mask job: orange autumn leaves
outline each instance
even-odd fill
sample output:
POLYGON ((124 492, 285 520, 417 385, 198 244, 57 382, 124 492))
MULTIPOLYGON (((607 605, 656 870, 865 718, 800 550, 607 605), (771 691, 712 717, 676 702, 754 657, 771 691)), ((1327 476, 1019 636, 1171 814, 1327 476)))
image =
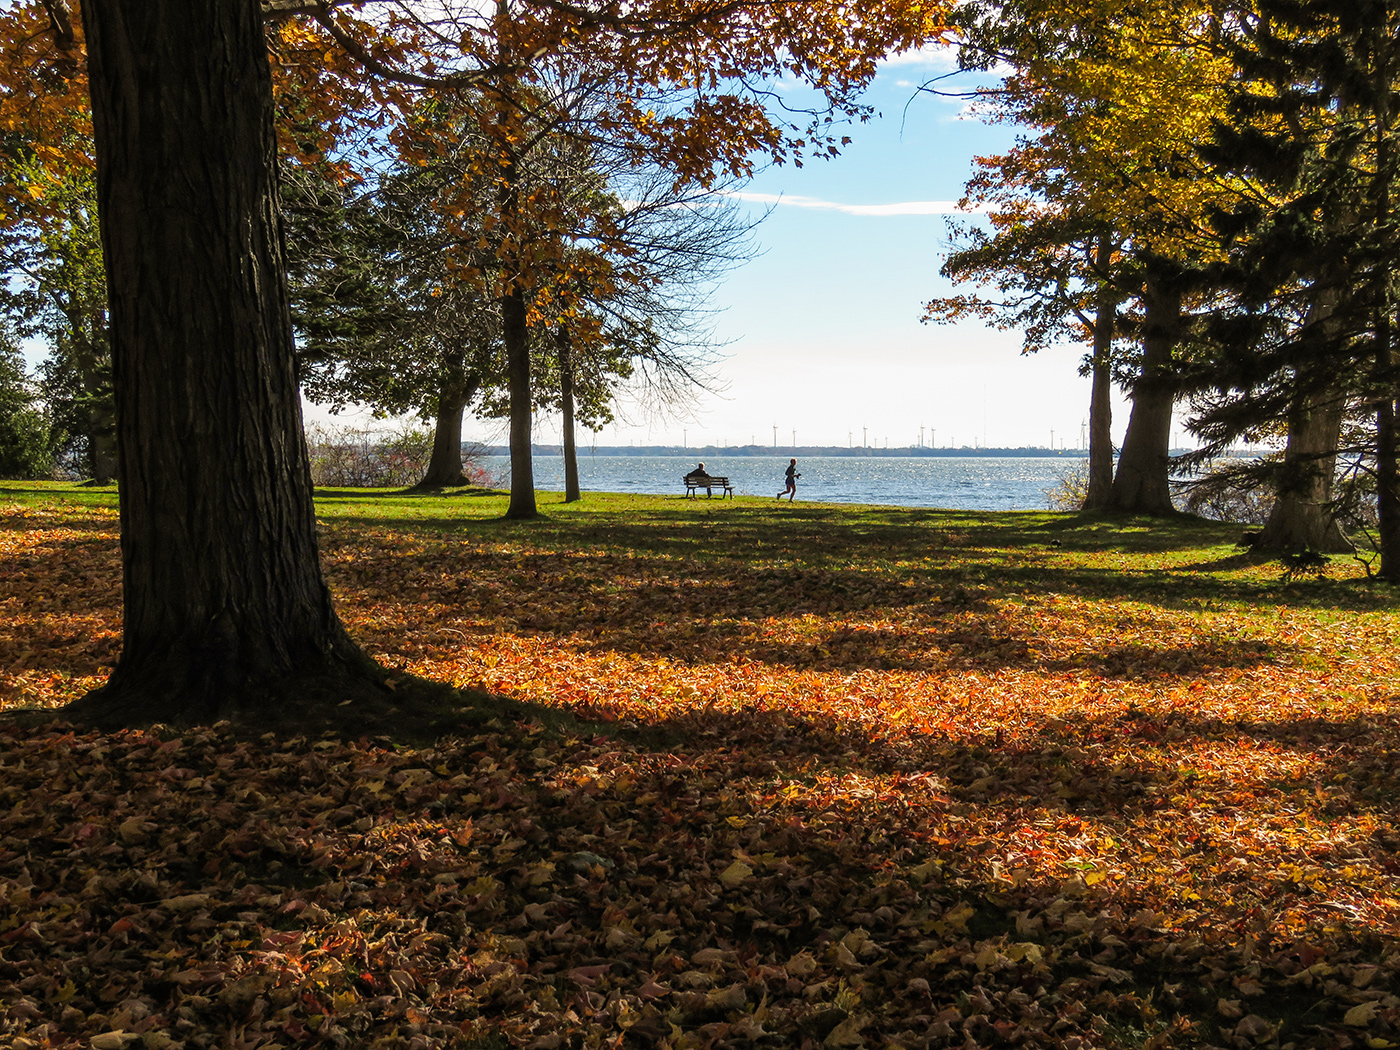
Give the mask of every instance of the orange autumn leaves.
MULTIPOLYGON (((1056 548, 1023 519, 895 512, 875 531, 856 512, 815 508, 786 520, 742 503, 710 518, 689 518, 660 500, 650 509, 515 527, 443 515, 426 528, 328 516, 322 533, 326 569, 351 632, 387 666, 593 716, 600 734, 589 742, 507 727, 437 751, 380 755, 373 745, 291 745, 281 757, 200 737, 204 765, 266 771, 246 802, 289 850, 372 875, 278 897, 305 937, 279 982, 310 988, 330 1025, 363 1014, 373 990, 304 961, 370 951, 380 994, 403 984, 428 1025, 522 995, 534 1005, 511 1035, 530 1046, 571 1010, 610 1030, 649 1032, 650 1044, 719 1024, 735 1045, 756 1025, 841 1046, 918 1031, 926 1046, 980 1040, 1005 1023, 1039 1046, 1055 1024, 1096 1046, 1094 1015, 1190 1046, 1179 1016, 1215 1045, 1339 1045, 1339 1035, 1392 1040, 1396 959, 1366 939, 1400 920, 1394 696, 1396 622, 1383 597, 1360 585, 1279 582, 1280 568, 1206 547, 1120 535, 1131 551, 1068 527, 1056 548), (366 893, 380 921, 426 932, 388 900, 404 887, 468 909, 472 944, 498 967, 494 984, 444 945, 420 944, 415 958, 376 956, 350 934, 342 898, 366 893), (715 946, 700 903, 709 894, 737 903, 725 944, 758 946, 751 962, 699 954, 715 946), (1044 1019, 1015 997, 1031 977, 1061 997, 1044 1019), (577 876, 599 900, 587 921, 561 909, 577 876), (553 1010, 530 968, 544 957, 566 981, 553 1010), (1275 1005, 1302 993, 1320 1005, 1304 1025, 1275 1005), (775 909, 790 933, 771 945, 754 923, 775 909), (801 920, 774 902, 808 896, 801 920), (297 783, 295 807, 279 817, 281 794, 297 783), (638 957, 635 973, 597 960, 638 957), (634 742, 634 726, 664 734, 634 742)), ((60 702, 96 683, 117 642, 115 517, 108 511, 64 511, 35 502, 5 510, 0 688, 6 701, 60 702)), ((251 972, 246 955, 182 966, 217 990, 251 972)), ((269 876, 250 870, 237 907, 255 913, 269 876)), ((210 892, 194 881, 168 886, 172 900, 210 892)), ((45 741, 37 735, 13 746, 21 756, 45 741)), ((277 1007, 284 1027, 308 1022, 277 1007)))
MULTIPOLYGON (((1002 554, 1023 574, 1042 564, 1049 576, 1073 556, 1052 550, 998 552, 994 535, 985 544, 964 540, 900 564, 797 566, 732 557, 706 560, 575 544, 563 552, 519 539, 475 543, 470 537, 386 530, 332 520, 322 539, 328 574, 349 628, 383 663, 437 680, 648 725, 698 718, 736 733, 757 712, 821 720, 908 754, 915 763, 933 741, 1032 743, 1048 732, 1090 747, 1107 780, 1094 790, 1110 793, 1116 777, 1172 777, 1188 766, 1194 783, 1245 794, 1240 804, 1268 820, 1274 794, 1260 785, 1321 777, 1320 747, 1344 726, 1387 717, 1397 667, 1395 622, 1388 612, 1337 613, 1278 602, 1272 607, 1207 609, 1205 598, 1166 604, 1055 592, 1052 583, 1018 594, 979 575, 949 588, 939 573, 957 574, 1002 554), (1235 733, 1224 727, 1241 723, 1269 728, 1235 733)), ((8 530, 4 698, 58 704, 96 685, 119 644, 115 519, 99 512, 76 529, 59 515, 13 509, 8 530)), ((1189 568, 1163 570, 1162 587, 1177 579, 1197 590, 1199 575, 1189 568)), ((1042 853, 1051 870, 1077 850, 1042 853)), ((1276 565, 1246 571, 1264 582, 1278 575, 1276 565)), ((1120 556, 1092 554, 1086 560, 1111 564, 1120 556)), ((1147 816, 1132 836, 1153 833, 1147 816)))

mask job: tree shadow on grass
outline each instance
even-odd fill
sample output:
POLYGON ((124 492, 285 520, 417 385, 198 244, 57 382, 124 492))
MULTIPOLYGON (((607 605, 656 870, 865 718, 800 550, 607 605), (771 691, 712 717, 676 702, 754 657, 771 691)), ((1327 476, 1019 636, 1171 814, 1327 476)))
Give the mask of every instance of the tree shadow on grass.
MULTIPOLYGON (((438 625, 479 634, 537 633, 584 652, 640 654, 697 666, 745 659, 775 667, 843 673, 877 669, 929 673, 963 670, 1069 673, 1112 681, 1200 676, 1222 669, 1293 663, 1302 650, 1283 643, 1175 632, 1169 623, 1116 621, 1077 644, 1063 637, 1051 645, 998 600, 1044 587, 1054 591, 1056 574, 1042 567, 1004 569, 999 577, 960 572, 967 548, 946 546, 917 567, 882 572, 832 561, 823 567, 741 558, 649 557, 618 549, 519 552, 427 536, 413 547, 382 545, 374 531, 352 536, 335 529, 324 544, 332 587, 345 611, 423 604, 425 612, 405 612, 414 629, 376 640, 376 649, 407 658, 423 654, 422 636, 438 625), (1129 642, 1115 636, 1126 628, 1140 636, 1129 642), (1034 585, 1019 578, 1021 573, 1034 573, 1034 585)), ((89 659, 74 661, 75 644, 63 615, 75 611, 110 622, 111 634, 119 633, 120 573, 114 521, 93 523, 103 534, 55 538, 9 559, 0 571, 0 600, 42 614, 7 630, 4 650, 25 654, 25 667, 38 672, 91 675, 89 659)), ((1122 582, 1103 581, 1102 592, 1122 597, 1122 582)), ((93 651, 103 663, 110 662, 110 644, 106 640, 93 651)), ((1083 571, 1064 570, 1062 578, 1084 581, 1083 571)), ((1160 604, 1182 603, 1189 594, 1157 599, 1160 604)), ((1215 598, 1220 588, 1203 586, 1198 593, 1215 598)))
MULTIPOLYGON (((319 487, 314 490, 314 499, 318 505, 354 507, 362 505, 386 507, 386 500, 410 500, 472 499, 483 497, 508 497, 509 491, 468 484, 458 486, 390 488, 381 490, 366 490, 349 488, 319 487)), ((398 524, 408 524, 422 519, 407 517, 398 524)), ((359 519, 371 522, 386 520, 375 516, 359 519)))
POLYGON ((92 517, 71 514, 67 510, 61 516, 44 512, 38 513, 21 511, 17 512, 0 513, 0 531, 36 534, 51 532, 92 532, 108 537, 116 537, 119 533, 119 523, 115 517, 92 517))
POLYGON ((526 633, 550 636, 582 651, 660 655, 677 662, 698 664, 740 659, 820 671, 901 670, 933 672, 959 668, 1071 671, 1114 679, 1189 675, 1289 661, 1299 651, 1288 645, 1227 637, 1180 637, 1174 625, 1121 613, 1078 643, 1064 636, 1047 641, 994 600, 1008 591, 968 582, 962 576, 921 573, 912 579, 854 569, 754 567, 736 559, 704 563, 689 559, 649 559, 610 554, 523 554, 487 549, 435 548, 366 550, 352 542, 344 559, 332 554, 331 576, 335 589, 359 607, 427 601, 435 607, 434 618, 477 633, 526 633), (1125 628, 1149 637, 1126 643, 1119 636, 1125 628))
MULTIPOLYGON (((658 953, 629 957, 604 937, 627 939, 626 908, 645 900, 676 933, 676 977, 719 940, 786 959, 838 960, 848 932, 865 930, 886 954, 845 972, 869 996, 929 1025, 915 980, 968 1001, 1000 982, 1034 989, 1050 970, 976 959, 1030 943, 1046 948, 1056 993, 1127 1026, 1148 998, 1197 1018, 1206 1037, 1226 1043, 1216 1003, 1238 996, 1233 979, 1253 965, 1267 993, 1248 1005, 1302 1045, 1338 1045, 1288 1013, 1309 946, 1272 945, 1261 912, 1299 910, 1327 892, 1281 878, 1219 883, 1223 896, 1198 904, 1207 947, 1195 930, 1148 931, 1127 916, 1161 899, 1132 879, 1067 890, 1043 869, 1021 884, 991 877, 992 867, 1053 831, 1105 852, 1131 842, 1139 820, 1154 821, 1182 863, 1217 869, 1241 854, 1230 829, 1276 803, 1327 835, 1290 853, 1331 871, 1352 863, 1394 874, 1395 725, 1318 718, 1227 723, 1187 715, 1090 717, 1007 735, 898 737, 852 721, 768 712, 700 712, 637 727, 567 717, 564 749, 537 762, 540 737, 517 734, 506 747, 472 735, 551 715, 551 710, 443 689, 419 699, 411 686, 373 730, 414 748, 459 733, 473 742, 439 771, 442 756, 372 794, 362 778, 334 786, 401 825, 476 823, 481 854, 462 890, 427 898, 429 881, 458 862, 459 847, 441 842, 444 868, 405 862, 392 878, 395 901, 425 899, 424 923, 459 940, 470 930, 531 935, 524 904, 543 865, 561 862, 540 906, 546 933, 569 925, 582 947, 574 963, 646 976, 658 953), (1243 738, 1312 757, 1301 773, 1224 782, 1187 767, 1194 744, 1221 745, 1243 738), (1359 813, 1382 834, 1349 843, 1328 822, 1359 813), (564 858, 602 855, 613 868, 568 873, 564 858), (944 922, 950 954, 927 942, 934 922, 944 922), (1127 744, 1110 763, 1095 748, 1111 740, 1127 744)), ((1006 564, 1001 550, 985 550, 988 572, 958 571, 944 562, 894 575, 841 563, 836 540, 815 566, 744 558, 701 560, 664 541, 642 555, 583 549, 568 531, 568 550, 523 554, 470 547, 453 560, 446 542, 411 551, 328 547, 336 576, 371 604, 425 594, 467 614, 533 619, 527 628, 566 637, 592 629, 599 647, 690 653, 688 637, 700 623, 773 662, 812 656, 747 633, 745 623, 768 617, 908 615, 935 647, 997 667, 1042 667, 997 600, 1085 578, 1078 569, 1006 564)), ((271 861, 204 812, 189 824, 210 834, 199 863, 161 873, 191 881, 168 894, 198 891, 208 863, 305 895, 345 881, 290 839, 271 861), (252 853, 223 855, 225 841, 252 853)), ((116 613, 115 545, 105 537, 50 542, 15 565, 0 594, 27 600, 30 581, 59 581, 79 562, 107 562, 67 597, 116 613)), ((814 635, 839 670, 868 666, 910 640, 902 629, 826 630, 814 635)), ((261 803, 275 819, 288 794, 301 805, 329 788, 331 766, 294 768, 294 747, 267 768, 261 803)), ((1381 961, 1389 945, 1343 911, 1309 928, 1349 961, 1381 961)), ((1289 657, 1292 651, 1209 642, 1187 647, 1181 674, 1289 657)), ((366 728, 341 708, 290 711, 278 734, 357 736, 366 728)), ((47 849, 76 871, 78 821, 40 821, 33 837, 15 836, 33 862, 47 849)), ((812 1003, 795 1038, 822 1042, 848 1015, 825 1001, 812 1003)), ((1105 678, 1161 652, 1115 641, 1093 653, 1105 678)), ((928 549, 962 560, 977 541, 956 531, 928 549)), ((967 1034, 987 1044, 1000 1038, 984 1012, 967 1034)), ((909 545, 875 528, 872 541, 899 558, 909 545)), ((55 797, 75 806, 83 797, 67 780, 55 797)), ((1157 865, 1140 875, 1168 885, 1172 872, 1157 865)), ((1339 1026, 1342 1010, 1329 1007, 1322 1020, 1339 1026)), ((167 761, 149 754, 139 760, 159 771, 167 761)), ((261 740, 265 722, 239 729, 261 740)), ((1388 968, 1371 988, 1395 985, 1388 968)), ((329 842, 338 816, 317 833, 329 842)), ((1102 580, 1102 596, 1123 598, 1102 580)))
POLYGON ((1283 662, 1299 652, 1298 648, 1245 639, 1194 641, 1184 644, 1104 644, 1101 640, 1079 646, 1070 654, 1045 655, 1032 649, 1036 639, 992 623, 930 629, 919 635, 893 630, 837 629, 809 647, 785 652, 769 649, 763 657, 767 662, 843 672, 872 668, 932 672, 954 669, 1013 670, 1050 674, 1078 673, 1109 681, 1195 677, 1226 669, 1246 669, 1283 662))
POLYGON ((1085 598, 1123 598, 1171 607, 1195 600, 1369 609, 1394 607, 1396 595, 1351 581, 1222 578, 1214 574, 1253 565, 1244 554, 1176 565, 1124 568, 1095 564, 1092 557, 1108 552, 1168 556, 1175 552, 1235 542, 1241 528, 1192 518, 1150 519, 1107 519, 1088 515, 1006 514, 995 519, 957 511, 812 507, 774 520, 770 507, 737 506, 698 516, 692 509, 650 511, 642 523, 620 511, 521 523, 492 518, 341 516, 331 529, 400 528, 443 540, 529 544, 542 556, 620 555, 695 575, 734 575, 736 571, 780 571, 796 577, 813 572, 854 571, 873 576, 897 574, 910 586, 945 590, 969 584, 990 587, 1002 595, 1072 593, 1085 598))

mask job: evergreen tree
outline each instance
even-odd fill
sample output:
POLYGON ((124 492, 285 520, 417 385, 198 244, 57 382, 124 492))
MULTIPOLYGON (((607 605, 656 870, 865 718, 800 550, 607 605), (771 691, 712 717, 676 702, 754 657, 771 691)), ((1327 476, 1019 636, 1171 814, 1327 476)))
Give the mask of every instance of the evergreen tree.
MULTIPOLYGON (((1202 153, 1222 171, 1244 175, 1261 188, 1257 196, 1216 212, 1214 224, 1231 245, 1230 258, 1220 274, 1232 293, 1206 329, 1218 351, 1209 364, 1219 403, 1201 420, 1201 432, 1218 444, 1280 418, 1295 421, 1280 486, 1288 498, 1306 502, 1327 489, 1337 451, 1336 438, 1348 409, 1363 405, 1373 421, 1361 455, 1374 480, 1379 508, 1380 576, 1400 583, 1400 431, 1397 427, 1396 267, 1400 264, 1400 233, 1394 221, 1393 204, 1399 154, 1395 86, 1400 70, 1400 5, 1379 0, 1302 2, 1262 0, 1254 9, 1237 12, 1233 52, 1239 71, 1229 114, 1202 153)), ((1275 530, 1275 544, 1324 544, 1333 538, 1319 527, 1275 530)))

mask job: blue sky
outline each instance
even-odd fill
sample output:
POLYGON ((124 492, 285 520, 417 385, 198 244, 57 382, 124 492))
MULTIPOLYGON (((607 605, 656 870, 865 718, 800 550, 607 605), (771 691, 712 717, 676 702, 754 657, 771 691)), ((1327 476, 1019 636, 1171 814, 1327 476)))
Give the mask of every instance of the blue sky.
MULTIPOLYGON (((1087 411, 1089 384, 1076 373, 1083 349, 1074 345, 1022 357, 1018 334, 994 332, 973 321, 947 326, 920 324, 921 304, 951 288, 937 273, 947 249, 947 220, 978 155, 998 152, 1012 144, 1014 129, 987 125, 964 114, 964 102, 917 92, 917 85, 951 68, 947 53, 887 64, 866 98, 880 115, 849 130, 853 143, 835 160, 767 169, 743 189, 756 214, 772 209, 756 233, 763 254, 733 272, 714 297, 724 358, 715 370, 722 390, 700 395, 689 409, 666 418, 625 406, 626 419, 596 435, 597 444, 771 444, 776 426, 779 443, 839 445, 901 445, 924 444, 1015 446, 1079 443, 1087 411)), ((468 421, 467 438, 500 441, 501 425, 468 421)), ((541 417, 536 439, 558 441, 558 422, 541 417)), ((1121 435, 1127 410, 1119 404, 1114 432, 1121 435)))
MULTIPOLYGON (((917 91, 919 85, 953 68, 952 52, 945 49, 888 61, 864 99, 878 111, 871 121, 848 128, 852 143, 836 159, 767 168, 741 190, 754 218, 769 213, 755 231, 760 254, 732 272, 712 297, 720 352, 714 392, 698 392, 693 402, 662 414, 624 400, 617 422, 595 435, 579 433, 582 445, 729 445, 774 443, 812 445, 915 445, 965 446, 1078 446, 1087 421, 1088 381, 1077 374, 1084 348, 1070 345, 1022 357, 1018 332, 996 332, 972 320, 949 326, 920 324, 923 303, 952 289, 937 273, 948 248, 947 225, 978 155, 994 154, 1012 145, 1016 129, 986 124, 966 113, 966 102, 917 91)), ((498 445, 507 441, 504 421, 466 419, 463 438, 498 445)), ((557 417, 540 416, 536 422, 536 441, 554 444, 561 439, 557 417)), ((1115 407, 1115 435, 1120 440, 1128 415, 1121 397, 1115 407)), ((940 87, 972 86, 973 78, 962 75, 940 87)), ((322 411, 307 405, 309 419, 326 419, 322 411)), ((333 424, 357 421, 343 414, 333 424)))

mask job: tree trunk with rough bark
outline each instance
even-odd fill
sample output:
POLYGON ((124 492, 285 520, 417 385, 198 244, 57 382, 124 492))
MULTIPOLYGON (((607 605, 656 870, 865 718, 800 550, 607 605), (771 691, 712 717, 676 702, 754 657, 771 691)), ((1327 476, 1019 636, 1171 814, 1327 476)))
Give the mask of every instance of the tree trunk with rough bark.
POLYGON ((415 489, 432 489, 470 485, 470 479, 465 476, 462 452, 461 430, 466 407, 472 400, 481 383, 480 373, 469 373, 465 367, 465 354, 456 354, 450 363, 450 375, 439 394, 434 426, 433 447, 424 477, 416 484, 415 489))
POLYGON ((439 395, 434 421, 433 444, 425 474, 413 488, 418 489, 433 489, 464 486, 470 483, 465 475, 461 447, 461 431, 467 400, 454 391, 445 391, 439 395))
MULTIPOLYGON (((1397 401, 1396 354, 1394 326, 1394 295, 1395 265, 1392 256, 1380 265, 1375 277, 1374 380, 1379 396, 1376 402, 1377 452, 1376 458, 1379 566, 1379 577, 1391 583, 1400 585, 1400 405, 1397 401)), ((1391 181, 1394 176, 1391 165, 1393 146, 1391 122, 1393 72, 1383 58, 1376 70, 1374 222, 1378 230, 1393 222, 1391 181)))
POLYGON ((96 143, 98 195, 110 299, 125 604, 121 657, 106 686, 74 704, 75 715, 103 722, 192 721, 295 704, 307 682, 371 689, 378 668, 351 642, 334 611, 319 565, 312 492, 293 365, 293 345, 283 268, 270 77, 259 6, 245 0, 83 0, 96 143))
POLYGON ((467 399, 454 392, 445 392, 439 396, 435 418, 433 447, 425 474, 416 487, 421 488, 459 487, 471 483, 465 475, 461 447, 461 432, 467 399))
POLYGON ((514 287, 502 299, 502 335, 506 356, 510 409, 509 439, 511 467, 510 497, 506 517, 512 519, 529 519, 538 515, 533 479, 532 446, 532 419, 533 405, 531 367, 526 305, 523 293, 514 287))
POLYGON ((74 344, 73 363, 78 376, 79 387, 88 401, 84 433, 87 439, 86 463, 92 484, 109 485, 116 477, 115 423, 111 401, 100 394, 110 381, 110 335, 105 302, 100 310, 85 309, 86 304, 73 304, 63 311, 68 321, 68 330, 74 344), (99 345, 96 333, 101 333, 99 345))
POLYGON ((565 478, 565 503, 581 500, 578 470, 575 433, 574 379, 571 350, 571 339, 567 328, 561 327, 556 334, 560 380, 565 478))
POLYGON ((1150 280, 1144 291, 1143 359, 1141 374, 1132 391, 1132 409, 1110 496, 1104 508, 1118 512, 1163 515, 1174 513, 1169 484, 1171 418, 1177 387, 1172 368, 1173 351, 1178 340, 1182 313, 1181 294, 1150 280))
MULTIPOLYGON (((529 519, 539 516, 533 480, 532 444, 533 398, 527 303, 524 288, 528 263, 521 247, 519 165, 513 140, 518 112, 511 98, 517 85, 509 78, 503 78, 492 85, 498 96, 498 111, 494 145, 499 186, 498 204, 502 231, 517 242, 509 260, 504 259, 506 288, 501 298, 501 337, 504 350, 509 401, 509 441, 511 468, 510 495, 506 519, 529 519)), ((510 39, 512 13, 509 2, 497 3, 497 41, 510 39)), ((500 55, 505 66, 506 53, 500 55)))
POLYGON ((116 444, 111 431, 111 420, 107 418, 109 413, 93 410, 92 432, 89 438, 88 453, 88 464, 93 484, 104 486, 112 483, 117 478, 117 467, 116 444))
POLYGON ((1323 391, 1307 396, 1289 415, 1288 430, 1278 494, 1259 538, 1253 545, 1255 550, 1281 552, 1316 551, 1323 552, 1345 552, 1352 549, 1329 508, 1342 422, 1345 411, 1345 397, 1338 391, 1323 391))
MULTIPOLYGON (((1096 298, 1091 365, 1091 396, 1089 418, 1089 479, 1083 510, 1094 510, 1105 506, 1111 498, 1114 469, 1112 433, 1112 345, 1115 338, 1119 295, 1106 279, 1101 278, 1096 298)), ((1112 247, 1111 238, 1105 233, 1100 238, 1096 250, 1096 262, 1100 273, 1107 273, 1112 247)))
POLYGON ((1089 417, 1088 484, 1082 510, 1096 510, 1105 506, 1111 497, 1114 474, 1114 453, 1112 437, 1112 391, 1111 362, 1105 358, 1100 358, 1096 351, 1091 370, 1091 396, 1089 417))
POLYGON ((1376 402, 1377 456, 1378 546, 1380 555, 1379 576, 1390 583, 1400 583, 1400 405, 1392 392, 1394 388, 1395 358, 1392 326, 1388 305, 1379 310, 1375 330, 1376 347, 1375 370, 1378 388, 1386 391, 1376 402))

